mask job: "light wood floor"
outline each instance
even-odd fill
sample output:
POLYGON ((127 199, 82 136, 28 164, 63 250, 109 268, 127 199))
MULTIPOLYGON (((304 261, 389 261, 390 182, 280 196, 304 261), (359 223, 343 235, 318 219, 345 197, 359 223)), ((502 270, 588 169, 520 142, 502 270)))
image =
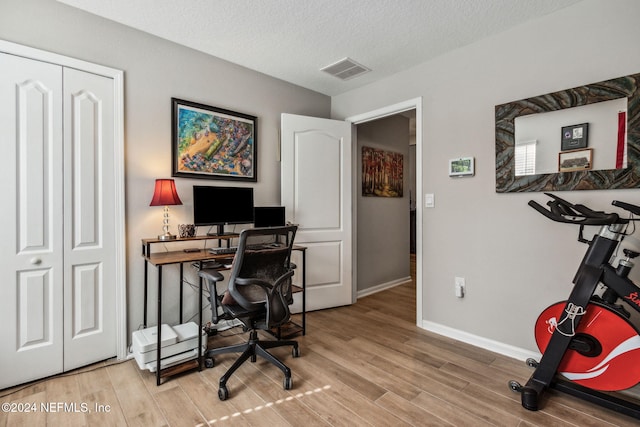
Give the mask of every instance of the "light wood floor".
MULTIPOLYGON (((423 331, 415 326, 415 288, 412 283, 359 299, 356 305, 308 313, 308 335, 299 338, 301 357, 294 359, 287 348, 273 351, 285 361, 293 371, 293 390, 283 390, 281 371, 261 360, 243 365, 228 383, 230 398, 223 403, 217 398, 218 379, 234 359, 235 355, 219 356, 214 368, 170 378, 157 388, 153 374, 138 369, 135 360, 107 366, 101 364, 92 366, 86 372, 54 378, 21 388, 0 391, 0 403, 41 404, 76 404, 78 412, 67 412, 74 407, 59 407, 60 412, 43 412, 40 407, 29 413, 0 413, 0 426, 108 426, 205 426, 413 426, 448 425, 463 426, 638 426, 638 421, 556 392, 550 392, 542 411, 529 412, 520 406, 519 395, 510 391, 506 383, 512 378, 525 383, 532 371, 524 363, 423 331), (97 404, 104 412, 96 411, 97 404)), ((236 328, 211 338, 210 345, 217 346, 243 340, 246 335, 236 328)))

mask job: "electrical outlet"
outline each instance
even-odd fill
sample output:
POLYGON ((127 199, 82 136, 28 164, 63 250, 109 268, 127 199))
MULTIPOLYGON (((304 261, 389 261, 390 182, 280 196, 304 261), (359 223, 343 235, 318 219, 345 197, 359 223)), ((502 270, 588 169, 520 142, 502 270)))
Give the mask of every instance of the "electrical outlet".
POLYGON ((463 298, 465 293, 465 279, 461 277, 455 277, 455 293, 456 297, 461 298, 463 298))

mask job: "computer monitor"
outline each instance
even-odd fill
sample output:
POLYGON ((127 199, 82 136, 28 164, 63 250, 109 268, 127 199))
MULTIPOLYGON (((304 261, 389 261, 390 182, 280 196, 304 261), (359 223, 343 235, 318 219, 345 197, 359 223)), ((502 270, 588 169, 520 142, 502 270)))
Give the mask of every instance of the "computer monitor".
POLYGON ((269 207, 254 207, 254 225, 256 228, 263 227, 285 226, 285 208, 282 206, 271 206, 269 207))
POLYGON ((213 235, 225 235, 224 225, 229 224, 248 224, 254 222, 253 188, 246 187, 193 186, 193 204, 194 224, 197 226, 217 226, 217 233, 207 233, 213 235))

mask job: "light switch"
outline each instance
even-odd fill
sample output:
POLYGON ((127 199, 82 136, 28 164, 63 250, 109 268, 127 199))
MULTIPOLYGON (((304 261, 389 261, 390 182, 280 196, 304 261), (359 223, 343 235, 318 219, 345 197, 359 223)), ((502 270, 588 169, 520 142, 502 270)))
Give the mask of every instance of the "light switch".
POLYGON ((428 208, 432 208, 436 205, 435 204, 434 194, 430 193, 429 194, 425 194, 425 207, 428 208))

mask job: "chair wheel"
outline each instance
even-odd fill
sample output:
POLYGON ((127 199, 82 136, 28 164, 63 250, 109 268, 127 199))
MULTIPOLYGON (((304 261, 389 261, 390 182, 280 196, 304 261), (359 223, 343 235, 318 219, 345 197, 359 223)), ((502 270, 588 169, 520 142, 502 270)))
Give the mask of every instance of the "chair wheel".
POLYGON ((300 357, 300 352, 299 347, 293 347, 292 352, 292 357, 295 358, 300 357))
POLYGON ((514 380, 510 380, 508 384, 509 384, 509 388, 514 392, 516 392, 520 393, 522 390, 523 386, 518 382, 514 380))
POLYGON ((209 357, 208 357, 204 359, 204 363, 206 368, 213 368, 215 364, 214 359, 209 357))
POLYGON ((526 361, 526 365, 533 368, 537 368, 539 363, 534 359, 532 358, 527 358, 526 361))
POLYGON ((284 379, 283 386, 285 390, 289 390, 292 389, 293 382, 291 377, 285 377, 284 379))
POLYGON ((226 386, 221 386, 218 391, 218 396, 221 401, 225 401, 228 397, 229 396, 228 389, 227 390, 226 386))

